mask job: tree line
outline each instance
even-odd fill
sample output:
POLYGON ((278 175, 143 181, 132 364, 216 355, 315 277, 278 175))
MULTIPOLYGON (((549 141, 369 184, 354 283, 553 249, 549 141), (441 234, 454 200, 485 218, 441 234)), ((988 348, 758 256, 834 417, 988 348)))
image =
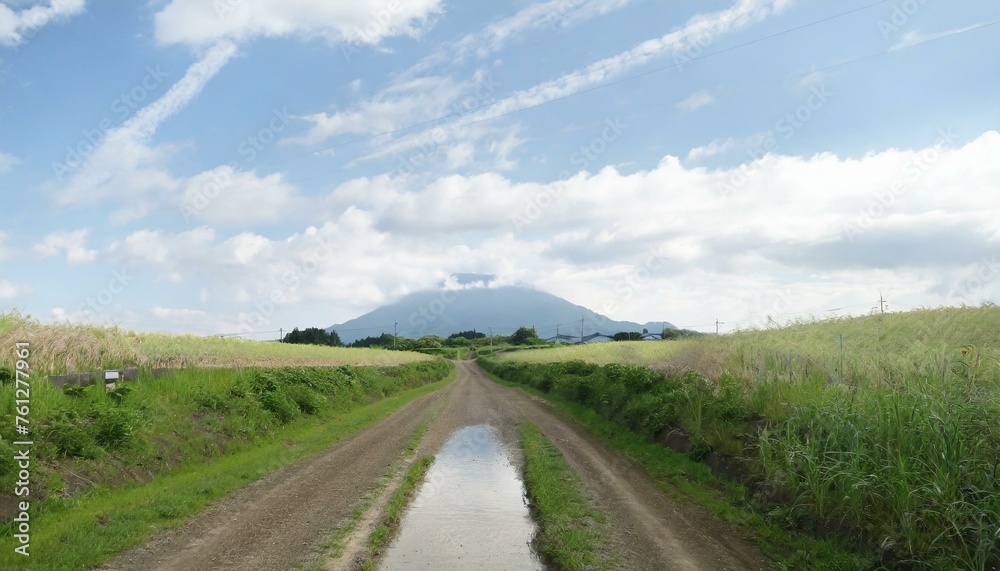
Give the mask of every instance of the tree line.
MULTIPOLYGON (((363 338, 346 345, 342 342, 336 331, 327 331, 321 328, 311 327, 302 330, 295 328, 280 340, 286 343, 367 348, 376 347, 388 349, 409 350, 472 347, 480 347, 492 345, 546 345, 550 343, 540 338, 533 327, 521 327, 511 335, 496 335, 491 339, 484 333, 473 330, 454 333, 445 338, 434 335, 428 335, 415 339, 396 337, 387 333, 363 338)), ((661 332, 662 339, 669 340, 702 335, 702 333, 685 329, 666 328, 661 332)), ((641 332, 619 332, 613 335, 612 340, 617 341, 639 340, 648 331, 641 332)))

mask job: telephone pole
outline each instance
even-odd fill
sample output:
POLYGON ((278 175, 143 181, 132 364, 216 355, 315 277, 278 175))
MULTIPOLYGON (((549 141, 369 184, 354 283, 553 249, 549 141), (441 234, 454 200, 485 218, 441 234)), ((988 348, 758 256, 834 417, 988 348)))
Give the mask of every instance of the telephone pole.
POLYGON ((880 313, 885 313, 885 301, 881 292, 880 293, 880 297, 879 301, 880 305, 880 313))
POLYGON ((393 347, 394 351, 396 348, 396 340, 398 329, 398 322, 394 322, 394 330, 393 347))
POLYGON ((581 320, 580 341, 581 346, 584 342, 584 318, 582 315, 581 320))
POLYGON ((721 324, 725 324, 725 322, 720 322, 717 317, 715 324, 716 324, 716 335, 719 335, 719 327, 721 324))
POLYGON ((493 353, 493 338, 492 327, 489 328, 490 334, 490 350, 491 356, 493 353))

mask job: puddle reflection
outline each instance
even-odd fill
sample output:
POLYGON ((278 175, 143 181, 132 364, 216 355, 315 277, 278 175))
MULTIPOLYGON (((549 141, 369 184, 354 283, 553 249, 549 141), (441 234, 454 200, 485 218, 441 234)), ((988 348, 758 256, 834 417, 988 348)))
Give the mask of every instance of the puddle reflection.
POLYGON ((400 532, 383 560, 381 570, 428 569, 545 569, 529 546, 535 531, 535 525, 526 506, 521 478, 489 425, 463 427, 455 432, 436 457, 401 524, 400 532))

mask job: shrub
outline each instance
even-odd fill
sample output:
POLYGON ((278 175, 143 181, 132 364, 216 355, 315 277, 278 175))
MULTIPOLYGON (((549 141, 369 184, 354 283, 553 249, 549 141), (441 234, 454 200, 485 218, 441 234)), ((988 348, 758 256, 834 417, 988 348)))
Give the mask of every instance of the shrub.
POLYGON ((133 391, 132 386, 119 383, 113 390, 107 392, 107 396, 116 402, 121 403, 121 401, 133 391))
POLYGON ((194 394, 194 400, 200 408, 217 412, 227 412, 230 408, 230 404, 226 394, 215 391, 200 389, 194 394))
POLYGON ((283 391, 276 390, 274 391, 261 393, 258 397, 264 409, 274 414, 282 424, 287 423, 294 419, 299 413, 298 405, 283 391))
POLYGON ((100 452, 98 444, 95 440, 88 425, 84 419, 80 419, 77 414, 71 411, 63 411, 60 415, 48 421, 42 430, 42 440, 52 445, 58 455, 70 457, 95 458, 100 452))
POLYGON ((76 398, 82 397, 86 395, 87 387, 80 385, 68 385, 63 388, 63 394, 69 397, 76 398))
POLYGON ((129 443, 140 426, 141 418, 137 411, 125 408, 115 407, 103 407, 98 412, 93 425, 94 435, 94 440, 103 447, 107 449, 116 449, 124 447, 129 443))
POLYGON ((312 415, 319 411, 324 405, 326 400, 323 396, 306 386, 300 385, 293 385, 287 389, 287 393, 290 398, 303 413, 312 415))

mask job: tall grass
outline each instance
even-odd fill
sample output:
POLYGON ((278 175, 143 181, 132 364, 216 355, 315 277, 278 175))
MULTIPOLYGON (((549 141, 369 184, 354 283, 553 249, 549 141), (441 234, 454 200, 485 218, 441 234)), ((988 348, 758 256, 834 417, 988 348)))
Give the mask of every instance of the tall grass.
MULTIPOLYGON (((661 373, 658 377, 629 367, 617 369, 577 363, 524 365, 516 354, 486 364, 501 376, 582 402, 612 420, 648 438, 679 428, 692 439, 697 456, 712 452, 740 455, 752 461, 758 484, 752 502, 790 528, 849 538, 880 564, 893 568, 989 570, 1000 566, 1000 308, 988 305, 975 308, 948 308, 794 324, 788 327, 672 342, 639 342, 662 347, 628 354, 618 348, 588 345, 576 348, 576 355, 589 353, 591 362, 600 363, 616 352, 661 373)), ((553 361, 562 349, 525 355, 535 361, 553 361)))
MULTIPOLYGON (((678 352, 681 348, 690 346, 693 340, 688 339, 666 342, 638 341, 609 342, 578 345, 570 345, 541 350, 515 351, 500 354, 504 360, 521 363, 542 363, 572 361, 577 360, 600 365, 615 363, 629 365, 650 365, 667 359, 678 352)), ((483 350, 479 354, 487 354, 483 350)))
POLYGON ((113 369, 125 367, 258 367, 356 365, 391 365, 430 360, 431 356, 409 352, 364 348, 345 348, 265 342, 228 338, 142 333, 104 326, 63 324, 41 324, 35 319, 13 312, 0 315, 0 368, 12 366, 14 342, 30 342, 32 369, 40 375, 113 369))

